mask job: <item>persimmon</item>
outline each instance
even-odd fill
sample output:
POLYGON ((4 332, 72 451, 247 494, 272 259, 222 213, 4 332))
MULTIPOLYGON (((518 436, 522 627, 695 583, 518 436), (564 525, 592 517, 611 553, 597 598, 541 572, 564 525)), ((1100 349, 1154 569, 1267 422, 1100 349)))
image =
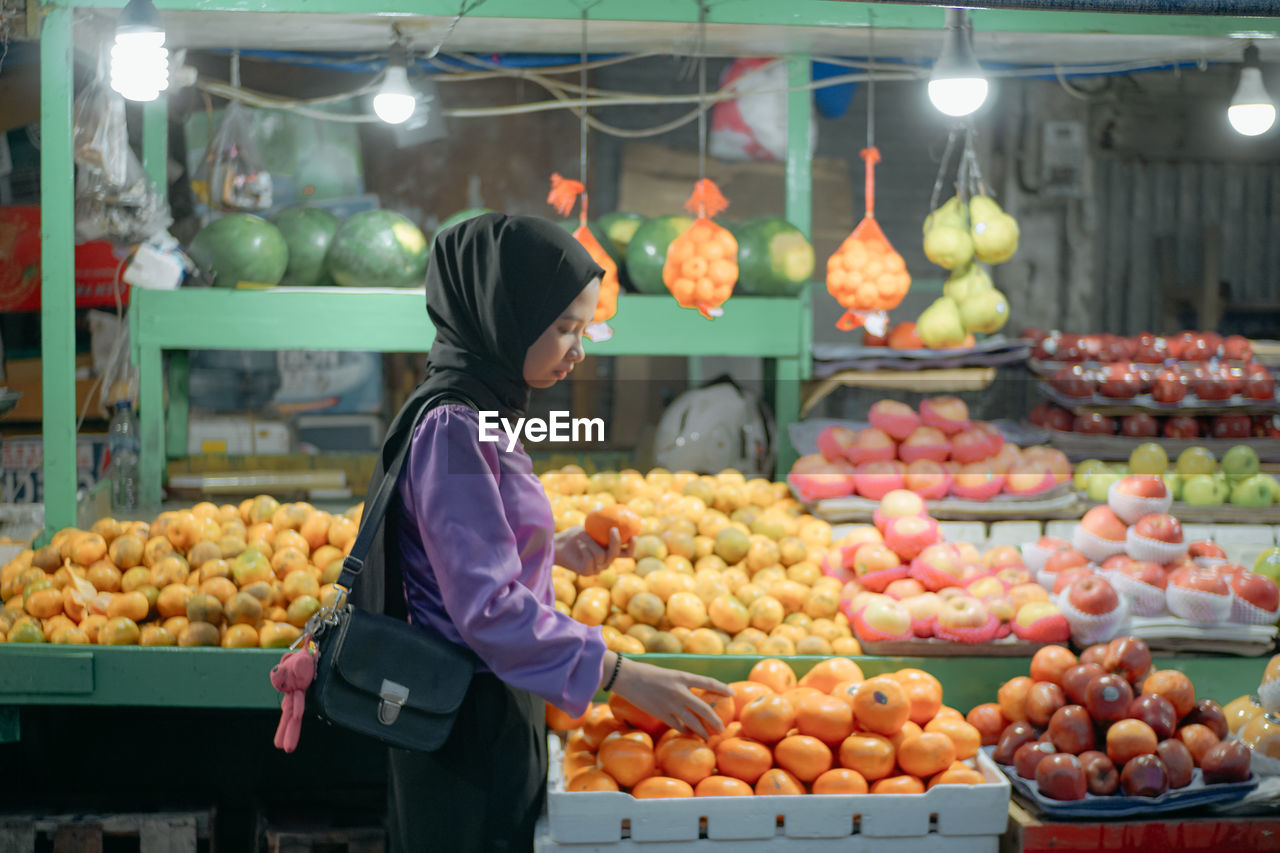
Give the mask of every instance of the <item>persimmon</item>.
POLYGON ((884 794, 888 793, 899 794, 915 794, 924 793, 925 787, 921 779, 913 775, 903 774, 878 780, 871 785, 870 794, 884 794))
POLYGON ((917 724, 922 726, 934 717, 941 708, 942 700, 942 690, 940 682, 933 676, 919 669, 907 668, 893 673, 892 677, 902 686, 910 704, 909 719, 917 724))
POLYGON ((832 768, 815 779, 811 787, 813 794, 821 795, 838 794, 868 794, 868 785, 866 779, 855 770, 844 768, 832 768))
POLYGON ((607 703, 593 704, 584 716, 583 729, 587 744, 591 748, 596 748, 610 732, 626 729, 626 723, 614 716, 612 708, 607 703))
POLYGON ((897 751, 897 761, 901 769, 915 776, 923 778, 932 776, 945 770, 956 760, 956 749, 950 738, 939 732, 923 732, 918 735, 904 740, 897 751))
POLYGON ((566 790, 571 792, 592 791, 619 791, 619 785, 606 771, 595 767, 589 767, 581 770, 572 776, 566 784, 566 790))
POLYGON ((1030 666, 1030 677, 1036 682, 1047 681, 1062 686, 1062 677, 1066 670, 1078 663, 1076 655, 1066 648, 1059 645, 1047 645, 1038 650, 1033 656, 1030 666))
POLYGON ((743 735, 765 743, 775 743, 785 737, 794 724, 796 713, 794 706, 784 697, 776 695, 764 695, 753 699, 744 706, 740 715, 743 735))
POLYGON ((893 743, 895 750, 900 748, 903 741, 909 737, 913 737, 922 733, 924 729, 912 721, 908 720, 903 725, 897 732, 889 736, 889 740, 893 743))
POLYGON ((969 785, 986 783, 986 779, 979 771, 966 767, 957 767, 953 766, 932 777, 926 786, 930 789, 936 785, 945 784, 962 784, 969 785))
POLYGON ((638 799, 677 798, 694 796, 694 789, 686 782, 675 778, 660 776, 650 776, 632 787, 631 795, 638 799))
POLYGON ((851 706, 833 696, 821 695, 804 703, 797 709, 796 726, 801 734, 815 737, 829 746, 837 746, 853 732, 853 712, 851 706))
POLYGON ((859 666, 855 662, 844 657, 832 657, 815 664, 799 681, 800 686, 811 686, 825 693, 829 693, 839 684, 850 682, 861 682, 865 678, 859 666))
POLYGON ((784 769, 776 767, 768 770, 756 781, 754 790, 757 795, 803 795, 805 791, 804 785, 792 774, 784 769))
POLYGON ((851 735, 843 741, 838 750, 838 760, 843 767, 859 772, 868 781, 874 781, 888 776, 893 773, 896 765, 896 749, 890 740, 882 735, 860 732, 851 735))
POLYGON ((831 768, 833 761, 831 750, 826 744, 816 738, 805 735, 793 735, 782 739, 774 748, 774 757, 776 765, 789 772, 802 782, 811 782, 831 768))
POLYGON ((601 768, 605 771, 621 785, 630 787, 654 774, 656 766, 653 746, 641 740, 627 737, 606 738, 599 746, 598 759, 601 768))
POLYGON ((1196 702, 1194 686, 1191 681, 1185 674, 1175 670, 1156 670, 1142 682, 1141 692, 1159 694, 1171 702, 1180 720, 1192 711, 1196 702))
POLYGON ((966 720, 978 730, 982 738, 982 745, 995 745, 999 740, 1001 734, 1009 722, 1005 719, 998 703, 988 702, 975 706, 966 716, 966 720))
POLYGON ((748 676, 748 680, 761 683, 767 686, 776 693, 782 693, 791 688, 796 686, 798 682, 794 671, 786 662, 776 658, 766 658, 757 662, 752 668, 748 676))
POLYGON ((713 774, 716 768, 716 754, 701 738, 694 736, 683 736, 672 739, 660 749, 659 767, 661 773, 694 785, 713 774))
POLYGON ((629 508, 620 504, 612 504, 593 511, 587 514, 584 520, 584 530, 594 540, 603 547, 608 547, 610 540, 610 530, 617 529, 622 544, 626 544, 639 535, 641 527, 641 517, 629 508))
POLYGON ((742 780, 729 776, 716 775, 703 778, 694 788, 694 795, 699 797, 736 796, 751 796, 755 794, 753 788, 742 780))
POLYGON ((1005 719, 1010 722, 1021 722, 1027 719, 1025 707, 1027 695, 1034 682, 1029 676, 1017 676, 1007 681, 1001 685, 997 692, 997 698, 1000 709, 1005 719))
POLYGON ((982 744, 982 736, 978 729, 962 718, 936 717, 925 725, 924 730, 928 734, 934 732, 946 735, 952 742, 957 760, 965 760, 971 758, 977 753, 982 744))
POLYGON ((545 705, 545 719, 548 729, 555 731, 570 731, 581 726, 584 720, 585 714, 574 717, 547 701, 545 705))
POLYGON ((887 735, 897 733, 910 718, 911 707, 906 694, 901 685, 895 679, 885 676, 877 676, 863 682, 854 695, 853 712, 858 725, 871 732, 887 735))
POLYGON ((720 773, 739 779, 749 784, 754 784, 773 764, 773 756, 768 747, 756 741, 735 736, 720 742, 715 748, 717 767, 720 773))
POLYGON ((632 703, 617 693, 611 693, 607 704, 612 711, 615 718, 652 735, 658 734, 668 727, 665 723, 632 703))

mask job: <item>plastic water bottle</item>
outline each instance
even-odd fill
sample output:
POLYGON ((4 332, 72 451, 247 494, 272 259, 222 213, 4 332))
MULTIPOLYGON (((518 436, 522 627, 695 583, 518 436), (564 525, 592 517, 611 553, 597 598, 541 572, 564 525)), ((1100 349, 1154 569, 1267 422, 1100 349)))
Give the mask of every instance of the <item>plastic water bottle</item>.
POLYGON ((132 410, 130 401, 125 398, 116 400, 114 413, 110 422, 108 431, 109 465, 108 472, 111 482, 111 508, 114 513, 134 511, 138 506, 140 439, 138 422, 132 410))

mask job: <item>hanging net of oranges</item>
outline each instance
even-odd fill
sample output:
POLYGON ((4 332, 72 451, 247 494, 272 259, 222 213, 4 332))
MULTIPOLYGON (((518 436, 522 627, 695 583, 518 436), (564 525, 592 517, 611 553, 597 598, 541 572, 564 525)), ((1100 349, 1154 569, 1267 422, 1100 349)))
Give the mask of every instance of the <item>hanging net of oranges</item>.
POLYGON ((864 218, 829 259, 827 265, 827 289, 846 311, 836 323, 836 327, 847 332, 863 325, 873 334, 884 335, 888 322, 887 312, 900 304, 910 287, 911 279, 903 259, 886 237, 874 217, 874 166, 880 159, 878 148, 871 146, 859 152, 866 164, 866 210, 864 218))
POLYGON ((614 334, 607 321, 616 315, 619 289, 617 266, 588 228, 588 198, 582 182, 565 178, 554 172, 551 178, 551 189, 546 200, 563 216, 568 216, 580 196, 579 226, 573 231, 573 235, 586 249, 596 263, 605 271, 601 281, 600 294, 591 324, 587 327, 586 336, 595 343, 607 340, 614 334))
POLYGON ((733 234, 710 219, 727 208, 728 202, 714 182, 704 178, 696 182, 693 193, 684 206, 698 217, 690 227, 670 244, 663 269, 663 281, 681 307, 697 309, 707 319, 723 315, 722 305, 730 296, 738 278, 738 244, 733 234))

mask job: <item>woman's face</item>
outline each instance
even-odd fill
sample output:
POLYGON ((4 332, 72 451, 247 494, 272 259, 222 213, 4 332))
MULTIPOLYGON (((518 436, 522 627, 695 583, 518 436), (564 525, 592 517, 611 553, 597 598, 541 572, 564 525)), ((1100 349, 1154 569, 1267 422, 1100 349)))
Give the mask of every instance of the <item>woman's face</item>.
POLYGON ((523 367, 523 378, 531 388, 544 389, 567 377, 577 363, 581 362, 585 356, 582 339, 587 327, 594 315, 600 292, 600 278, 594 278, 527 350, 523 367))

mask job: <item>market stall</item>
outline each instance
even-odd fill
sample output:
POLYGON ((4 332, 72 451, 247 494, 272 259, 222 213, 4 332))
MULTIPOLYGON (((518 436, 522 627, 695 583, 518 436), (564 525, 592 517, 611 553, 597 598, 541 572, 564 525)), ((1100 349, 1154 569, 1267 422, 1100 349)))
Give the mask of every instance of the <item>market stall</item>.
MULTIPOLYGON (((541 476, 559 529, 594 522, 627 529, 637 548, 596 580, 555 571, 556 608, 602 630, 611 651, 733 683, 739 695, 717 709, 733 736, 686 744, 629 703, 601 702, 577 720, 547 705, 555 737, 549 812, 540 829, 544 849, 844 849, 1043 849, 1048 838, 1178 837, 1187 849, 1263 849, 1275 822, 1240 817, 1228 842, 1226 810, 1267 796, 1280 746, 1274 652, 1280 550, 1275 435, 1235 435, 1239 420, 1275 413, 1274 386, 1219 339, 1203 361, 1235 361, 1238 376, 1198 373, 1187 356, 1182 383, 1198 390, 1209 457, 1178 460, 1184 438, 1146 421, 1182 413, 1187 403, 1150 396, 1159 378, 1111 336, 999 335, 1010 307, 981 264, 1004 263, 1017 249, 1017 223, 989 200, 972 135, 954 132, 927 213, 924 254, 950 278, 914 286, 939 298, 906 329, 886 324, 912 279, 874 217, 874 99, 868 107, 864 223, 787 296, 747 292, 693 311, 660 264, 658 289, 618 295, 609 339, 586 344, 589 355, 762 358, 776 432, 773 476, 556 467, 541 476), (957 395, 994 389, 997 372, 1027 365, 1042 379, 1034 423, 980 421, 957 395), (860 420, 803 418, 852 388, 929 393, 915 406, 887 396, 860 420), (1199 506, 1184 491, 1197 474, 1227 495, 1199 506), (1106 768, 1083 764, 1086 732, 1117 783, 1092 785, 1106 768), (854 330, 838 345, 814 344, 816 326, 854 330), (1164 441, 1165 466, 1150 467, 1149 437, 1164 441), (1201 823, 1180 836, 1180 814, 1190 808, 1201 823), (1088 424, 1112 417, 1101 444, 1088 424), (749 744, 740 754, 720 754, 727 739, 749 744), (1093 343, 1135 359, 1097 357, 1093 343), (963 258, 947 230, 971 242, 963 258), (639 750, 623 757, 611 737, 639 750)), ((0 658, 0 750, 70 750, 40 715, 82 726, 99 710, 129 731, 203 732, 205 751, 241 732, 268 736, 233 747, 236 762, 260 761, 281 699, 266 673, 336 597, 333 585, 361 520, 356 498, 312 504, 257 493, 164 503, 166 463, 187 453, 189 350, 300 350, 423 353, 430 344, 420 287, 132 287, 128 304, 131 361, 138 371, 138 507, 113 513, 77 490, 74 297, 76 200, 72 114, 76 53, 118 0, 57 0, 40 11, 44 532, 4 563, 0 658)), ((785 57, 785 189, 774 210, 809 242, 815 232, 812 128, 813 60, 863 51, 848 41, 870 34, 876 57, 918 53, 921 36, 955 24, 955 11, 913 3, 664 2, 483 0, 470 5, 382 0, 375 11, 340 0, 159 1, 169 44, 190 49, 385 51, 389 17, 424 43, 477 52, 588 53, 613 53, 670 52, 694 33, 702 57, 767 53, 785 57)), ((1180 58, 1224 38, 1280 36, 1275 10, 1243 2, 1236 17, 1187 8, 1152 14, 1000 8, 972 11, 972 28, 995 36, 1008 64, 1095 47, 1100 61, 1124 56, 1131 39, 1164 36, 1180 58)), ((256 784, 221 800, 236 771, 224 767, 169 803, 160 787, 144 785, 147 812, 212 801, 234 819, 194 811, 165 832, 237 845, 282 837, 266 813, 332 802, 314 781, 289 797, 256 784)), ((141 165, 163 196, 169 153, 166 95, 142 105, 141 165)), ((25 822, 0 825, 0 843, 34 836, 59 780, 43 773, 22 799, 25 822)), ((384 766, 367 757, 350 759, 375 813, 384 766)), ((356 757, 362 745, 309 718, 323 748, 356 757)), ((294 766, 274 754, 263 767, 317 770, 327 757, 310 748, 294 766)), ((145 838, 157 824, 141 818, 120 831, 145 838)), ((77 802, 105 793, 76 787, 77 802)))

